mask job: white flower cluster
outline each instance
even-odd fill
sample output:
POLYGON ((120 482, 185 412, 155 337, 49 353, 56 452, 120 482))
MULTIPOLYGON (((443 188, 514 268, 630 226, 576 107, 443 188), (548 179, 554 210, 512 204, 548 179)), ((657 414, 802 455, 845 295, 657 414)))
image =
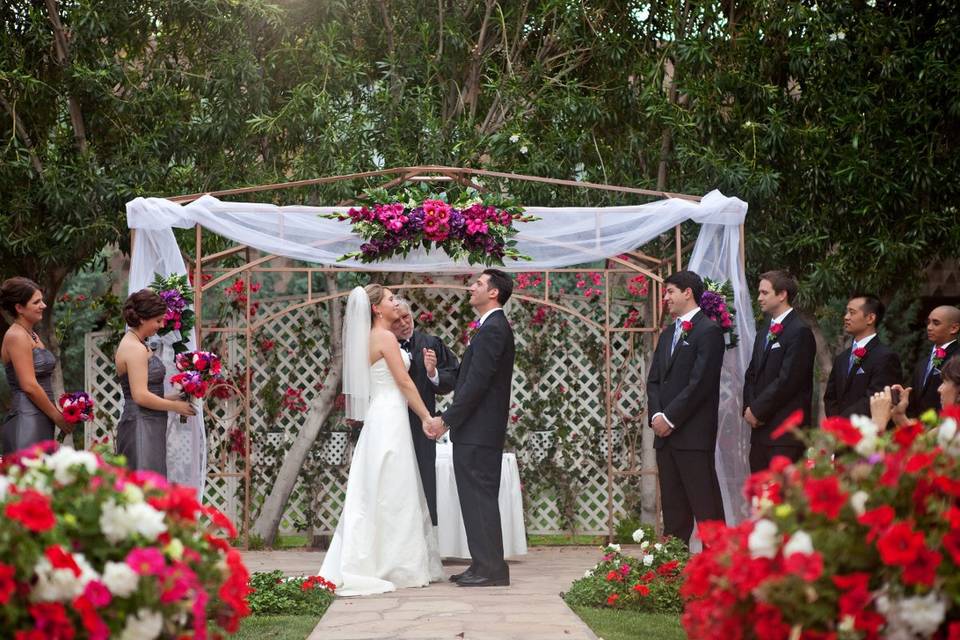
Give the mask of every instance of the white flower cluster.
POLYGON ((76 575, 71 568, 54 568, 48 558, 42 556, 33 568, 38 578, 32 594, 35 600, 47 602, 60 601, 70 601, 83 593, 86 586, 90 581, 99 579, 98 575, 82 554, 71 554, 74 561, 81 571, 80 575, 76 575))
POLYGON ((891 640, 911 640, 917 637, 932 637, 945 619, 947 604, 942 595, 935 590, 923 596, 915 596, 898 599, 893 599, 884 593, 876 599, 877 610, 887 618, 887 625, 884 631, 884 638, 891 640))
POLYGON ((139 534, 149 541, 154 542, 159 535, 167 530, 164 520, 164 514, 144 502, 138 502, 127 505, 119 505, 112 498, 103 507, 99 523, 104 536, 112 543, 116 543, 126 539, 135 534, 139 534))
POLYGON ((68 447, 60 447, 56 452, 45 457, 44 466, 52 470, 57 481, 62 484, 72 484, 76 479, 76 467, 83 467, 89 474, 93 474, 99 466, 98 458, 90 451, 77 451, 68 447))
POLYGON ((753 529, 748 538, 748 548, 753 558, 764 557, 771 558, 775 557, 779 547, 779 538, 777 525, 769 519, 760 519, 755 524, 753 529))
POLYGON ((944 418, 936 431, 937 443, 943 450, 953 456, 960 456, 960 438, 958 438, 958 426, 955 418, 944 418))
POLYGON ((862 456, 867 457, 877 452, 877 448, 880 431, 877 426, 870 418, 859 415, 852 415, 850 419, 851 424, 861 433, 862 438, 854 447, 855 451, 862 456))
POLYGON ((144 608, 140 608, 136 614, 127 618, 126 625, 121 636, 121 640, 152 640, 161 634, 163 623, 163 619, 160 613, 144 608))

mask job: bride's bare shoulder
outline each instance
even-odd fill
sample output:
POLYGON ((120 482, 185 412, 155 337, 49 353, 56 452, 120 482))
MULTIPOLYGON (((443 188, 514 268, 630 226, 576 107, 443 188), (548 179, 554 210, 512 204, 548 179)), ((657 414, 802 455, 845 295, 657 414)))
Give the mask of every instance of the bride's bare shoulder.
POLYGON ((379 342, 384 344, 395 343, 397 342, 395 335, 389 330, 382 328, 373 328, 371 331, 371 341, 379 342))

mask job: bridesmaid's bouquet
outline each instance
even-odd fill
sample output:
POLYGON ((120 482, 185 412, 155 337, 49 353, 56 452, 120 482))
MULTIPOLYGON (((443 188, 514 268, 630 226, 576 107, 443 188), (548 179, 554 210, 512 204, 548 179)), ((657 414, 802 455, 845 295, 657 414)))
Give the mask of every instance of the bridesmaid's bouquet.
MULTIPOLYGON (((195 399, 201 399, 205 397, 209 389, 223 380, 221 358, 212 352, 200 351, 178 353, 174 362, 179 372, 171 377, 170 383, 180 391, 184 398, 191 397, 195 399)), ((180 421, 186 423, 186 418, 182 415, 180 421)))
POLYGON ((90 396, 85 392, 81 391, 62 394, 58 400, 58 404, 67 423, 74 424, 81 422, 92 420, 94 416, 94 403, 90 396))

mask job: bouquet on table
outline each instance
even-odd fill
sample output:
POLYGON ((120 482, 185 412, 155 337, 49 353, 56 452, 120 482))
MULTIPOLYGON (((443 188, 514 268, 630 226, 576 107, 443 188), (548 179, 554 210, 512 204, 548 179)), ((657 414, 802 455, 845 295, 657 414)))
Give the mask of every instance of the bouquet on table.
POLYGON ((162 336, 177 331, 181 338, 173 343, 174 352, 179 354, 187 351, 187 338, 195 324, 195 314, 192 308, 194 292, 186 275, 178 274, 172 274, 165 277, 155 273, 155 278, 149 288, 157 293, 165 302, 167 309, 164 319, 164 326, 158 331, 157 335, 162 336))
POLYGON ((738 336, 736 330, 736 316, 732 286, 728 280, 719 282, 704 278, 705 290, 701 298, 700 306, 703 312, 717 324, 723 331, 726 349, 734 349, 738 343, 738 336))
POLYGON ((109 463, 97 454, 47 443, 4 457, 0 477, 0 637, 27 640, 134 638, 206 638, 236 632, 241 619, 249 614, 249 574, 238 551, 232 548, 228 540, 237 535, 232 522, 217 509, 199 502, 194 488, 172 485, 155 473, 129 470, 109 463))
MULTIPOLYGON (((190 397, 199 400, 204 398, 211 387, 223 381, 221 360, 219 356, 211 352, 201 351, 178 353, 174 362, 179 373, 173 375, 170 380, 173 387, 180 391, 184 398, 190 397)), ((186 418, 181 415, 180 422, 186 422, 186 418)))
POLYGON ((424 190, 408 189, 399 194, 392 194, 381 188, 364 191, 363 206, 351 208, 345 213, 336 213, 320 216, 325 218, 350 222, 353 231, 365 241, 359 251, 343 255, 339 260, 356 259, 365 263, 380 262, 396 256, 406 257, 411 251, 421 247, 428 251, 434 247, 441 249, 453 260, 465 260, 472 264, 503 265, 504 259, 531 260, 518 252, 513 237, 519 232, 514 223, 532 222, 539 218, 524 214, 521 207, 503 198, 488 194, 465 194, 449 202, 447 194, 432 194, 424 190))
POLYGON ((787 457, 775 457, 768 470, 754 473, 745 490, 754 507, 751 519, 733 528, 718 522, 701 523, 699 531, 706 551, 692 557, 685 570, 683 625, 690 637, 708 639, 871 639, 960 638, 960 409, 946 408, 938 418, 932 410, 920 421, 882 433, 869 418, 828 418, 808 438, 811 456, 794 464, 787 457))

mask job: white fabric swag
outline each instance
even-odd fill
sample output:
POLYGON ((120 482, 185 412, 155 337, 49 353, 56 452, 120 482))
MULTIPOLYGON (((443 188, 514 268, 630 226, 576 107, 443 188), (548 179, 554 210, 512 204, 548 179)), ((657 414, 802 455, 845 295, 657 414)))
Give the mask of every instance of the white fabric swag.
MULTIPOLYGON (((639 247, 688 219, 702 225, 688 268, 714 280, 730 280, 735 291, 739 347, 726 353, 721 391, 720 428, 717 450, 717 465, 728 521, 737 522, 746 514, 742 488, 748 474, 749 428, 742 419, 742 381, 756 332, 744 272, 739 260, 740 241, 739 226, 746 219, 747 203, 712 190, 699 203, 673 198, 640 205, 609 207, 525 207, 526 212, 541 219, 518 226, 517 250, 533 260, 507 263, 505 271, 538 271, 574 266, 610 258, 639 247)), ((321 213, 346 212, 348 207, 275 206, 270 204, 225 202, 211 196, 205 196, 183 206, 162 198, 138 198, 126 204, 128 227, 137 230, 133 246, 129 285, 131 292, 149 285, 155 274, 185 273, 185 266, 171 228, 189 228, 197 224, 230 240, 265 252, 308 262, 360 270, 436 273, 467 273, 477 271, 477 266, 450 260, 443 251, 415 251, 408 256, 368 265, 356 260, 337 262, 341 255, 359 250, 363 240, 352 233, 349 222, 320 218, 321 213)), ((195 454, 204 458, 202 449, 195 454)))

